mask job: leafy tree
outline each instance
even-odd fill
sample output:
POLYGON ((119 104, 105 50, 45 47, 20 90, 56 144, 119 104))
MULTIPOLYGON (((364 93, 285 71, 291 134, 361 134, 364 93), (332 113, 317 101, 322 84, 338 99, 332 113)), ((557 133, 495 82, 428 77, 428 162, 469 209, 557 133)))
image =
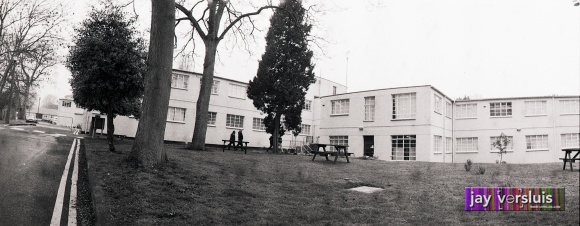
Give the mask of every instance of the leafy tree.
POLYGON ((507 148, 511 140, 502 132, 500 136, 492 143, 493 146, 499 150, 500 159, 500 163, 503 163, 503 155, 507 153, 507 148))
POLYGON ((152 3, 152 10, 149 53, 147 68, 147 74, 145 78, 145 93, 143 99, 142 113, 138 127, 135 140, 130 155, 130 159, 138 166, 150 167, 162 162, 166 157, 163 146, 164 138, 171 86, 172 63, 174 40, 175 5, 174 0, 154 0, 152 3))
MULTIPOLYGON (((280 125, 281 115, 285 116, 285 125, 287 129, 300 133, 301 113, 305 103, 305 96, 310 84, 315 82, 313 70, 315 66, 310 62, 313 54, 308 48, 307 38, 312 26, 304 22, 305 10, 299 0, 288 0, 282 2, 280 6, 283 10, 277 9, 270 20, 271 26, 266 37, 266 49, 259 64, 257 75, 249 83, 247 93, 256 108, 267 114, 265 121, 267 127, 273 126, 273 136, 278 138, 280 131, 280 125)), ((274 142, 274 150, 278 149, 278 143, 274 142)), ((272 132, 272 127, 267 129, 272 132)))
POLYGON ((133 26, 134 21, 126 18, 120 8, 110 6, 100 10, 94 9, 89 13, 89 18, 82 22, 81 27, 77 29, 74 39, 75 46, 71 47, 67 61, 67 66, 73 75, 70 81, 73 93, 73 98, 77 105, 88 110, 97 110, 107 115, 107 130, 109 147, 109 151, 115 151, 113 140, 114 129, 113 118, 117 115, 138 115, 139 111, 140 101, 144 88, 143 76, 145 71, 146 57, 142 39, 135 37, 136 32, 133 26))

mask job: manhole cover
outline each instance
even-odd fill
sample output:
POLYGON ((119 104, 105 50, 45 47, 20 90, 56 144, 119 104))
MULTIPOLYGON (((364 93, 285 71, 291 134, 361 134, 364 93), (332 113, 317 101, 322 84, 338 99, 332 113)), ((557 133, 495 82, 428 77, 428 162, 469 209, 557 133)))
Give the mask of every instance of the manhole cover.
POLYGON ((374 187, 365 186, 361 186, 359 187, 348 189, 351 190, 366 193, 372 193, 384 190, 385 189, 374 187))

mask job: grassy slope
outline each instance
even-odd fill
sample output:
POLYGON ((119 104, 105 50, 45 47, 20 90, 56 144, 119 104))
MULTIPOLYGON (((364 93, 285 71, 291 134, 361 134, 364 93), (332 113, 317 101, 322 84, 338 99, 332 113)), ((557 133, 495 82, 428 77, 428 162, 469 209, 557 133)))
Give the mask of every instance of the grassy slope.
POLYGON ((95 176, 91 178, 97 192, 97 210, 101 215, 99 221, 122 225, 132 224, 147 225, 216 225, 244 225, 357 224, 368 224, 455 225, 462 224, 525 225, 530 224, 579 225, 579 172, 561 171, 561 164, 502 165, 484 164, 487 170, 484 175, 474 175, 465 171, 462 164, 451 164, 416 162, 391 162, 354 159, 349 164, 342 158, 335 164, 319 159, 313 162, 310 156, 280 155, 251 152, 246 155, 239 151, 229 151, 213 150, 204 152, 184 150, 182 145, 167 145, 170 162, 160 168, 139 170, 126 167, 124 160, 131 147, 131 141, 117 142, 117 148, 125 154, 108 153, 105 140, 94 140, 86 139, 86 148, 90 166, 95 176), (566 211, 554 212, 467 212, 463 210, 463 191, 465 186, 507 186, 519 187, 566 187, 566 211), (381 193, 367 194, 344 190, 358 185, 370 185, 385 188, 381 193))

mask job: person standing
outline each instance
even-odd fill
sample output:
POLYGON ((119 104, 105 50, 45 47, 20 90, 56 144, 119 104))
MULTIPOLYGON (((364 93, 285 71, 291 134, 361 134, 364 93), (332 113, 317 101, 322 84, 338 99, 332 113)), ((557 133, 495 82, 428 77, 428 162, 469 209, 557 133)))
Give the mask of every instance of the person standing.
POLYGON ((228 150, 230 150, 230 146, 231 147, 235 148, 233 149, 236 150, 235 141, 235 131, 232 131, 231 135, 230 136, 228 147, 228 150))
POLYGON ((238 135, 238 144, 237 146, 241 147, 242 151, 243 149, 243 142, 242 144, 243 139, 243 135, 242 130, 239 130, 238 135))
POLYGON ((267 152, 269 152, 269 151, 273 146, 273 135, 271 135, 269 139, 270 146, 267 148, 267 152))

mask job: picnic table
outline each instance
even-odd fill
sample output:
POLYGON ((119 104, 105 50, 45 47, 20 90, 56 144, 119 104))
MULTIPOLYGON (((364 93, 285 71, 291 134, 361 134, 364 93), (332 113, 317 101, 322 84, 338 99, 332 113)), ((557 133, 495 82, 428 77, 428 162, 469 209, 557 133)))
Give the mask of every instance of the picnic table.
POLYGON ((334 155, 335 157, 334 162, 336 163, 337 160, 341 150, 343 151, 344 155, 346 158, 348 163, 350 162, 348 156, 354 153, 348 153, 347 150, 348 145, 327 144, 317 143, 315 143, 311 144, 315 146, 315 148, 313 151, 314 155, 312 159, 314 162, 316 155, 325 156, 326 160, 329 161, 328 156, 330 155, 334 155), (328 151, 326 150, 326 146, 331 146, 335 147, 336 151, 328 151), (322 147, 322 151, 320 150, 322 147))
MULTIPOLYGON (((234 150, 238 147, 240 147, 244 152, 244 154, 247 154, 247 146, 249 142, 247 141, 237 141, 233 142, 237 145, 234 146, 234 150), (240 146, 236 146, 241 143, 243 144, 240 146)), ((227 145, 226 143, 230 142, 230 140, 222 140, 223 142, 223 146, 222 151, 225 152, 225 149, 227 145)))
POLYGON ((564 171, 566 167, 566 163, 569 163, 571 172, 573 169, 572 162, 573 164, 576 160, 580 161, 580 157, 578 157, 580 153, 580 148, 564 148, 561 150, 565 152, 565 154, 564 158, 560 158, 560 160, 563 160, 564 166, 563 164, 563 169, 564 171), (573 155, 573 158, 572 155, 573 152, 577 152, 573 155))

